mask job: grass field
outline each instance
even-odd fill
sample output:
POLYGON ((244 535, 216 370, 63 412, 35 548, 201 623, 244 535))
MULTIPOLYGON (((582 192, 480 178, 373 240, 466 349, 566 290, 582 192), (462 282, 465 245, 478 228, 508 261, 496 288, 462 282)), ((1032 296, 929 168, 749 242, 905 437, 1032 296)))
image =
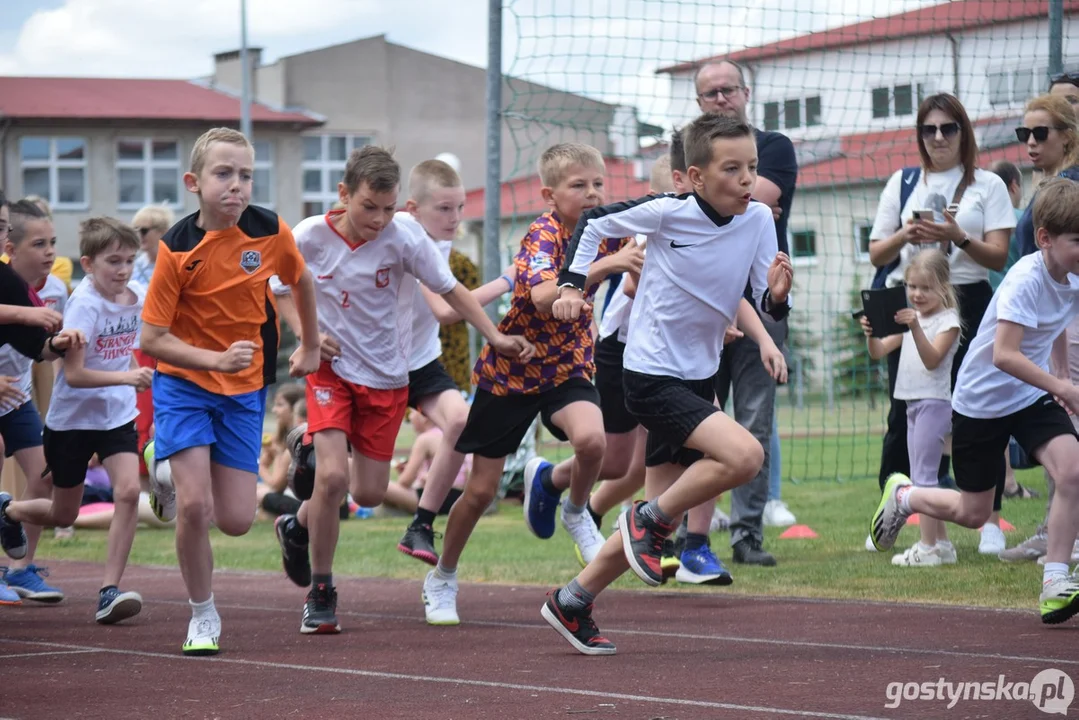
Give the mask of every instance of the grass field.
MULTIPOLYGON (((784 496, 801 523, 811 526, 820 537, 810 540, 779 540, 779 530, 766 528, 766 546, 778 557, 778 568, 731 567, 736 584, 724 589, 691 588, 687 591, 764 595, 945 603, 1011 608, 1035 608, 1041 568, 1035 564, 1011 565, 977 554, 978 532, 956 528, 951 532, 959 554, 959 565, 925 569, 893 568, 888 556, 864 551, 869 517, 879 497, 875 478, 855 480, 784 482, 784 496)), ((518 503, 504 502, 497 514, 483 518, 462 558, 461 580, 534 585, 545 588, 567 582, 578 570, 571 543, 560 529, 550 541, 537 540, 526 531, 518 503)), ((408 518, 392 517, 344 522, 334 570, 337 574, 421 579, 427 567, 397 552, 396 545, 408 518)), ((229 538, 214 532, 213 543, 218 568, 280 570, 280 558, 270 522, 260 522, 243 538, 229 538)), ((794 440, 784 443, 788 457, 834 467, 838 477, 857 477, 857 455, 848 448, 871 446, 870 437, 847 437, 846 445, 794 440)), ((105 532, 79 530, 74 541, 43 540, 39 555, 44 565, 48 558, 102 561, 105 555, 105 532)), ((141 529, 131 555, 131 563, 175 565, 173 531, 141 529)), ((1008 534, 1010 546, 1030 535, 1044 514, 1044 499, 1006 501, 1003 516, 1018 528, 1008 534)), ((1020 472, 1020 482, 1044 494, 1044 482, 1039 471, 1020 472)), ((730 561, 729 536, 721 533, 712 539, 720 559, 730 561)), ((906 528, 896 548, 906 547, 917 539, 916 528, 906 528)), ((623 577, 617 587, 644 588, 636 579, 623 577)), ((552 459, 566 455, 566 445, 548 449, 552 459)), ((52 578, 62 588, 62 577, 52 578)))

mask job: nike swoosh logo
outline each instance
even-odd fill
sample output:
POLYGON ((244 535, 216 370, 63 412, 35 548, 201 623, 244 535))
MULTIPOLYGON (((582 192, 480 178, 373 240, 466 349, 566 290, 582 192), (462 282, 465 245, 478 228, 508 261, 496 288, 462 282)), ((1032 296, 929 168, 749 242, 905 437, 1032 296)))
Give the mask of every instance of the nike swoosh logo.
POLYGON ((913 183, 914 179, 914 175, 912 174, 907 176, 906 176, 903 181, 905 184, 909 185, 913 183))
POLYGON ((670 247, 675 249, 689 247, 690 247, 696 244, 679 244, 674 241, 670 241, 670 247))
POLYGON ((553 604, 561 622, 567 630, 573 633, 577 632, 579 628, 579 622, 575 618, 572 622, 567 620, 556 603, 551 603, 553 604))
POLYGON ((632 519, 629 527, 631 538, 634 540, 641 540, 645 535, 647 531, 643 526, 638 526, 632 519))

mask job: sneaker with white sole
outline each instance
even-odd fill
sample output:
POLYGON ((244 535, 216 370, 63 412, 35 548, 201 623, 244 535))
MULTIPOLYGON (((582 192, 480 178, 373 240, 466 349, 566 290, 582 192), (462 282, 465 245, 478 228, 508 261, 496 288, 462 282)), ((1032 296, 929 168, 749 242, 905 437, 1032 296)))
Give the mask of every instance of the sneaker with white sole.
POLYGON ((175 519, 176 513, 175 489, 172 481, 169 461, 167 459, 159 462, 155 460, 148 469, 150 490, 149 499, 151 508, 157 518, 162 522, 169 522, 175 519))
POLYGON ((919 542, 912 546, 902 553, 893 555, 891 562, 894 566, 911 567, 937 567, 942 564, 942 560, 936 546, 930 548, 926 548, 919 542))
POLYGON ((729 530, 731 522, 730 517, 721 508, 715 507, 709 528, 709 534, 713 534, 729 530))
POLYGON ((576 545, 579 555, 579 561, 586 566, 592 561, 599 552, 605 542, 604 538, 596 526, 591 516, 587 511, 575 514, 566 512, 564 503, 560 513, 560 519, 563 527, 571 537, 576 545))
POLYGON ((433 570, 428 572, 423 585, 422 594, 425 610, 426 621, 429 625, 444 626, 454 626, 460 623, 456 607, 456 599, 458 592, 458 585, 456 577, 446 580, 436 577, 436 572, 433 570))
POLYGON ((900 506, 898 498, 898 493, 901 489, 912 486, 911 480, 905 475, 898 473, 893 473, 888 479, 884 487, 882 497, 870 523, 870 537, 875 548, 879 551, 884 551, 892 548, 910 513, 903 510, 900 506))
POLYGON ((1006 540, 1004 534, 999 525, 987 523, 981 528, 981 537, 978 550, 979 554, 997 556, 1006 549, 1006 540))
POLYGON ((1079 580, 1075 576, 1070 577, 1064 576, 1044 584, 1039 603, 1039 607, 1043 624, 1056 624, 1064 622, 1079 613, 1079 580))
MULTIPOLYGON (((1070 562, 1079 562, 1079 541, 1078 539, 1073 547, 1071 558, 1070 557, 1070 562)), ((1044 566, 1046 560, 1044 555, 1038 558, 1037 563, 1044 566)))
POLYGON ((796 518, 790 511, 786 503, 781 500, 774 499, 767 501, 764 509, 762 518, 764 526, 779 527, 787 527, 795 524, 796 518))
POLYGON ((141 610, 143 602, 140 594, 132 591, 122 591, 115 587, 110 587, 99 592, 99 602, 95 617, 96 622, 103 624, 114 624, 138 614, 141 610))
POLYGON ((874 544, 872 535, 868 535, 865 542, 865 550, 869 552, 878 552, 876 547, 874 544))
POLYGON ((1036 561, 1043 557, 1047 552, 1047 529, 1041 528, 1035 534, 1012 548, 1005 549, 997 555, 1000 560, 1006 562, 1013 562, 1036 561))
POLYGON ((946 565, 953 564, 957 564, 957 553, 954 546, 951 542, 944 544, 942 542, 938 541, 936 548, 942 564, 946 565))
POLYGON ((189 629, 187 637, 182 649, 184 655, 193 656, 205 656, 218 654, 221 631, 221 620, 215 611, 213 615, 206 617, 192 617, 189 623, 189 629))

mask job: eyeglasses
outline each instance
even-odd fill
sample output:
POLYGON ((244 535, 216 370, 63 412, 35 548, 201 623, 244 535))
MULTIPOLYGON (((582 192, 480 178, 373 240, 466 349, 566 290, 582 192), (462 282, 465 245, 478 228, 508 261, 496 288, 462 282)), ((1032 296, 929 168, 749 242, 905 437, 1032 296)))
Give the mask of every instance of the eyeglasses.
POLYGON ((919 125, 919 132, 922 138, 927 139, 935 138, 938 131, 946 139, 952 138, 960 132, 960 124, 956 122, 950 122, 939 125, 923 124, 919 125))
POLYGON ((1079 87, 1079 74, 1067 73, 1060 73, 1050 77, 1050 87, 1053 85, 1062 83, 1069 84, 1079 87))
POLYGON ((1036 143, 1041 143, 1046 141, 1051 129, 1062 130, 1066 128, 1055 126, 1051 128, 1047 126, 1038 126, 1033 128, 1019 127, 1014 130, 1020 143, 1027 143, 1032 135, 1036 143))
POLYGON ((717 88, 698 94, 698 98, 710 101, 715 101, 721 93, 724 98, 729 99, 745 88, 741 86, 726 86, 717 88))

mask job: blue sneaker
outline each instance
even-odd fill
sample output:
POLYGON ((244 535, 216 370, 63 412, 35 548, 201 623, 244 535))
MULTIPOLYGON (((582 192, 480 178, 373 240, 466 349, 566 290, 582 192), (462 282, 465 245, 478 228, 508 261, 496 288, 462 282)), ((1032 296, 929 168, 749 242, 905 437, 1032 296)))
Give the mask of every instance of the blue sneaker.
MULTIPOLYGON (((0 579, 0 605, 15 606, 21 605, 21 599, 18 594, 9 588, 6 582, 0 579)), ((0 565, 0 578, 9 569, 0 565)))
POLYGON ((17 560, 25 557, 27 550, 27 538, 21 523, 13 521, 7 517, 5 511, 8 505, 13 499, 9 493, 0 492, 0 545, 8 556, 17 560))
POLYGON ((712 551, 709 545, 706 544, 695 550, 683 550, 680 559, 680 566, 675 575, 675 579, 681 583, 694 584, 721 585, 725 586, 733 584, 733 579, 730 573, 712 551))
POLYGON ((533 534, 542 539, 548 539, 554 535, 557 512, 560 505, 560 496, 550 494, 544 489, 541 478, 550 475, 554 466, 541 457, 537 457, 527 462, 524 471, 524 484, 523 512, 526 525, 533 534))
POLYGON ((23 569, 6 572, 3 578, 11 589, 23 599, 28 599, 46 603, 58 603, 62 601, 64 596, 62 591, 45 583, 43 579, 49 574, 47 569, 32 564, 23 569))

